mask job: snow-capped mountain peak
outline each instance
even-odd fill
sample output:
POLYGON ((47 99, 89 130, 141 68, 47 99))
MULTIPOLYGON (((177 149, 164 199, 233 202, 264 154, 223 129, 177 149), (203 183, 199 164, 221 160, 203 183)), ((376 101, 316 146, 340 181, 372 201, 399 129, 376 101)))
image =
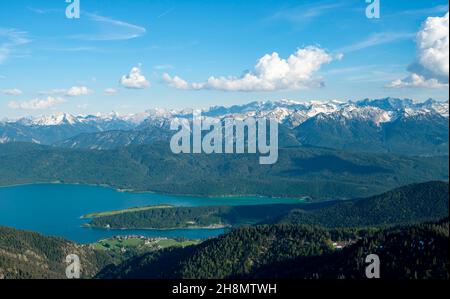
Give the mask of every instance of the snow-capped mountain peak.
POLYGON ((58 113, 54 115, 45 116, 34 118, 30 120, 30 124, 34 125, 43 126, 48 126, 69 125, 73 125, 78 122, 78 121, 77 117, 72 115, 68 113, 58 113))
MULTIPOLYGON (((364 100, 356 102, 347 102, 335 100, 302 102, 289 100, 252 102, 247 104, 227 107, 217 106, 202 110, 204 119, 232 117, 241 120, 250 117, 262 117, 275 119, 281 124, 285 139, 280 140, 281 144, 290 146, 303 144, 331 148, 353 148, 367 150, 384 150, 410 154, 409 149, 405 150, 403 146, 411 141, 421 145, 413 154, 448 153, 448 102, 439 102, 432 99, 419 103, 406 99, 385 98, 377 100, 364 100), (400 135, 400 141, 385 139, 390 134, 400 135), (429 130, 434 134, 430 139, 429 130)), ((108 149, 135 144, 150 144, 157 141, 167 141, 171 135, 169 123, 173 118, 184 118, 191 119, 193 109, 173 109, 153 108, 143 112, 132 114, 121 114, 114 112, 104 114, 76 115, 65 113, 39 117, 28 117, 13 121, 0 122, 0 143, 19 142, 29 142, 75 148, 100 149, 108 149)))
MULTIPOLYGON (((372 121, 378 125, 395 119, 400 116, 412 116, 418 114, 435 113, 445 117, 449 116, 449 103, 436 101, 431 99, 421 103, 416 103, 409 99, 384 98, 371 100, 367 99, 355 102, 350 101, 346 102, 337 100, 301 102, 292 100, 266 101, 253 102, 242 105, 235 105, 227 107, 221 106, 214 106, 202 111, 205 116, 222 118, 231 116, 241 119, 248 117, 260 117, 275 118, 281 123, 286 123, 290 126, 295 127, 307 120, 321 114, 350 119, 359 119, 367 121, 372 121)), ((8 121, 8 123, 18 123, 25 126, 55 126, 85 124, 125 123, 132 127, 137 127, 142 124, 152 122, 160 124, 175 117, 191 117, 193 109, 175 109, 153 108, 140 113, 130 114, 121 114, 113 112, 107 114, 85 115, 74 115, 67 113, 59 113, 47 116, 22 118, 16 121, 8 121)))

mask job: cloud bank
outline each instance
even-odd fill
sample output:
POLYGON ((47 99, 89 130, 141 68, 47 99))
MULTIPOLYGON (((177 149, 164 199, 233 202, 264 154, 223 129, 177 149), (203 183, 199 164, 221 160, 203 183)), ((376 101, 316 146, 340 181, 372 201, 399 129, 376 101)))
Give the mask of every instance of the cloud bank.
POLYGON ((406 78, 393 81, 389 86, 393 88, 416 87, 431 88, 448 87, 449 83, 449 12, 443 17, 429 17, 422 26, 416 37, 417 55, 416 61, 408 67, 410 75, 406 78))
POLYGON ((62 96, 75 97, 87 95, 88 95, 94 92, 87 87, 85 86, 74 86, 68 89, 53 89, 49 91, 40 92, 39 94, 44 95, 58 95, 62 96))
POLYGON ((49 97, 41 99, 42 98, 37 98, 27 102, 19 102, 13 101, 8 104, 8 107, 12 109, 36 110, 47 109, 57 105, 64 102, 64 99, 59 97, 53 97, 49 96, 49 97))
POLYGON ((163 80, 170 86, 178 89, 207 90, 236 91, 242 91, 246 92, 259 91, 294 90, 304 89, 324 86, 322 79, 318 77, 314 77, 315 73, 320 70, 321 66, 329 63, 336 59, 341 59, 343 55, 332 55, 320 48, 315 46, 310 46, 298 50, 286 59, 281 58, 278 53, 267 54, 260 58, 255 66, 253 71, 245 73, 242 77, 210 77, 206 82, 194 83, 190 83, 178 76, 172 76, 166 73, 163 76, 163 80))

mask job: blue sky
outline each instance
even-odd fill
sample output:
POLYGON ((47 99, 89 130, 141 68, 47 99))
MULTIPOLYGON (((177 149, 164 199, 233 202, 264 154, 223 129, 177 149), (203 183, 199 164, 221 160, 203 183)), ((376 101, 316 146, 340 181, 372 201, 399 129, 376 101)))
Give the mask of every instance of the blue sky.
POLYGON ((0 0, 0 118, 52 113, 62 111, 80 114, 116 111, 122 113, 138 112, 153 107, 173 108, 239 104, 257 100, 274 100, 286 98, 296 100, 358 99, 391 96, 423 100, 430 97, 448 101, 448 68, 446 85, 431 88, 425 85, 396 88, 388 87, 394 80, 406 78, 412 73, 408 68, 415 62, 417 55, 415 36, 427 17, 443 17, 448 11, 447 1, 434 0, 420 1, 396 0, 381 0, 381 18, 369 20, 365 14, 366 4, 364 0, 317 1, 244 0, 143 0, 137 1, 115 0, 81 0, 81 19, 67 19, 65 13, 67 3, 63 0, 0 0), (300 49, 307 49, 323 60, 311 72, 302 69, 302 79, 280 80, 266 88, 265 81, 251 86, 239 78, 247 73, 256 75, 250 78, 261 79, 254 67, 262 56, 276 52, 281 59, 286 59, 300 49), (232 75, 234 79, 223 78, 215 85, 205 83, 211 77, 219 78, 232 75), (176 75, 180 80, 177 85, 172 80, 176 75), (166 72, 169 79, 162 79, 166 72))

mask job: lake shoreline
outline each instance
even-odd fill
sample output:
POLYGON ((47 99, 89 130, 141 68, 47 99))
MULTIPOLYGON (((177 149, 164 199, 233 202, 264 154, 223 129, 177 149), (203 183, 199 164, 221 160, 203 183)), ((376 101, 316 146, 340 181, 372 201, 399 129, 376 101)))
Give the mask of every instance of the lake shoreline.
POLYGON ((153 205, 138 207, 134 207, 118 210, 109 211, 95 212, 87 214, 81 216, 80 219, 93 219, 111 216, 114 216, 129 213, 145 211, 153 209, 167 209, 176 207, 177 206, 166 204, 161 204, 157 205, 153 205))
POLYGON ((100 212, 117 211, 133 209, 140 209, 147 206, 169 205, 187 207, 221 206, 228 205, 236 206, 245 205, 290 204, 302 204, 303 202, 297 199, 286 200, 255 197, 246 198, 233 196, 233 199, 226 199, 207 197, 169 196, 159 193, 140 194, 127 192, 117 192, 117 189, 110 186, 100 185, 70 183, 63 183, 55 180, 51 182, 25 183, 0 187, 0 225, 38 232, 45 235, 58 236, 81 244, 90 243, 102 238, 124 234, 139 234, 145 236, 176 237, 203 239, 222 234, 227 225, 220 224, 211 226, 186 223, 179 229, 177 223, 170 223, 163 229, 156 228, 160 226, 149 222, 147 226, 157 226, 143 229, 124 228, 110 231, 93 226, 90 231, 79 226, 90 221, 85 219, 80 219, 80 216, 100 212), (17 214, 17 210, 21 210, 21 213, 17 214))
POLYGON ((220 199, 247 198, 245 197, 251 198, 252 197, 264 199, 294 200, 297 200, 301 202, 307 203, 311 202, 311 197, 307 196, 289 197, 271 196, 256 194, 235 194, 213 195, 186 194, 170 193, 160 191, 142 190, 142 191, 134 189, 121 188, 110 185, 104 184, 73 183, 65 183, 57 181, 52 182, 45 182, 23 183, 7 185, 0 185, 0 188, 7 188, 27 186, 38 185, 56 185, 79 186, 86 186, 108 188, 120 193, 143 194, 158 194, 177 197, 188 197, 215 199, 214 198, 220 199))
POLYGON ((197 226, 185 227, 163 228, 109 228, 97 226, 95 226, 88 224, 84 224, 80 226, 83 228, 99 229, 100 230, 114 231, 117 230, 117 231, 134 230, 162 231, 183 230, 199 230, 197 229, 206 230, 214 230, 219 229, 232 228, 232 226, 230 225, 221 224, 206 226, 197 226))

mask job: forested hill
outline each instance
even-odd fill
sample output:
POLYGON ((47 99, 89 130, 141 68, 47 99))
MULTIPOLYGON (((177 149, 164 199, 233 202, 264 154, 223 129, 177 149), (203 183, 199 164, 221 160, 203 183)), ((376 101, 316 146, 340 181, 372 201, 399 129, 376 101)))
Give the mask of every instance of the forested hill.
POLYGON ((271 165, 260 165, 258 155, 220 154, 207 155, 173 154, 168 146, 159 144, 127 147, 114 150, 72 150, 22 143, 0 144, 0 185, 7 185, 42 182, 53 182, 109 185, 121 189, 133 189, 137 191, 151 191, 175 194, 189 194, 205 196, 240 195, 258 195, 288 197, 298 197, 309 196, 314 200, 345 199, 375 195, 403 185, 434 180, 448 180, 448 156, 436 157, 417 157, 382 154, 354 153, 337 150, 308 147, 280 148, 278 163, 271 165))
POLYGON ((330 236, 326 230, 319 228, 284 225, 271 225, 269 226, 256 226, 240 228, 214 239, 208 240, 199 245, 181 249, 170 249, 140 256, 130 260, 116 267, 112 266, 105 269, 97 276, 101 278, 224 278, 234 275, 248 273, 257 266, 284 260, 290 257, 296 257, 300 255, 318 255, 331 250, 330 236))
POLYGON ((319 256, 299 257, 295 259, 264 266, 244 276, 254 278, 290 278, 294 277, 330 279, 365 279, 365 257, 370 254, 377 254, 381 262, 381 278, 391 280, 414 279, 449 279, 449 226, 448 217, 444 220, 436 223, 427 223, 404 227, 373 231, 367 234, 360 234, 355 244, 347 247, 340 251, 336 251, 319 256))
POLYGON ((245 224, 272 223, 318 225, 328 227, 350 227, 373 226, 406 224, 437 220, 449 215, 449 186, 448 182, 436 181, 405 186, 373 197, 344 201, 338 201, 308 204, 280 204, 245 206, 176 207, 151 209, 95 218, 89 224, 95 227, 124 228, 154 228, 161 229, 217 226, 222 225, 237 226, 245 224))
POLYGON ((328 229, 296 225, 266 225, 240 228, 218 238, 207 241, 199 245, 181 249, 170 249, 143 255, 129 260, 119 265, 105 268, 97 277, 102 278, 229 278, 238 277, 251 278, 258 277, 273 278, 277 277, 296 278, 345 278, 364 279, 365 259, 368 254, 378 254, 382 262, 382 279, 420 279, 424 278, 449 279, 448 239, 449 235, 448 217, 444 222, 383 229, 358 230, 354 229, 328 229), (345 247, 341 250, 334 244, 345 247))
POLYGON ((434 220, 445 217, 449 215, 449 183, 436 181, 424 183, 408 185, 382 194, 367 198, 341 202, 318 209, 308 211, 304 211, 299 209, 293 210, 272 222, 276 223, 323 225, 329 227, 358 227, 365 226, 398 224, 434 220))
POLYGON ((103 252, 94 250, 88 246, 80 245, 58 238, 44 236, 37 233, 18 230, 4 227, 0 227, 0 279, 42 279, 46 278, 55 279, 61 279, 66 278, 65 270, 68 264, 66 264, 66 256, 70 254, 75 254, 80 257, 81 265, 81 275, 85 278, 89 278, 93 276, 102 268, 112 262, 111 258, 103 252))

